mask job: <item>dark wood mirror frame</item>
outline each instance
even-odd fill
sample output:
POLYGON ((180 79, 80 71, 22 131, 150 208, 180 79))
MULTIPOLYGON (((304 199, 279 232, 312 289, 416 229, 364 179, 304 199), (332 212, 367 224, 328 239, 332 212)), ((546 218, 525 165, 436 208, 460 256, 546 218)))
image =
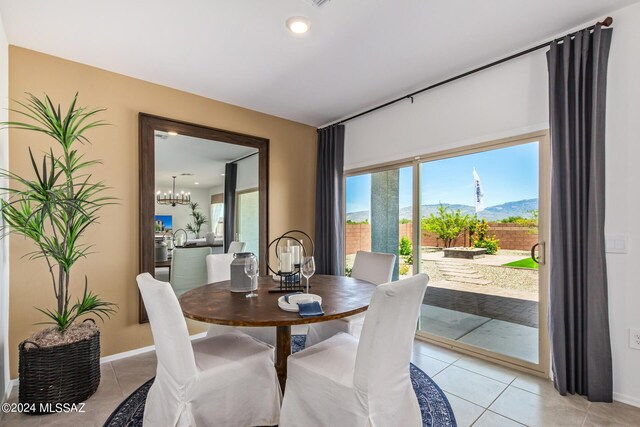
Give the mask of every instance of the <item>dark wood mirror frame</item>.
MULTIPOLYGON (((256 148, 259 152, 259 208, 260 212, 259 225, 259 239, 260 255, 267 254, 268 238, 268 162, 269 140, 264 138, 237 133, 196 124, 189 123, 143 113, 139 113, 139 239, 139 273, 147 272, 155 274, 154 246, 155 190, 155 131, 174 132, 183 135, 256 148)), ((139 292, 139 323, 148 323, 148 316, 139 292)), ((264 263, 260 263, 261 275, 266 275, 266 268, 264 263)))

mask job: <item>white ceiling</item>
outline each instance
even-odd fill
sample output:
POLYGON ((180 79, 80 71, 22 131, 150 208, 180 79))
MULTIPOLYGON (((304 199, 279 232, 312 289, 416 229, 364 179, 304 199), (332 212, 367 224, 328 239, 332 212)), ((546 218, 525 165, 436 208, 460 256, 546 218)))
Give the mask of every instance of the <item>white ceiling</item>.
POLYGON ((492 60, 558 34, 635 1, 621 0, 333 0, 318 8, 308 0, 134 0, 89 1, 85 0, 0 0, 0 10, 10 43, 274 115, 317 126, 351 114, 492 60), (311 19, 311 29, 305 36, 293 36, 285 27, 286 19, 297 14, 311 19))
POLYGON ((230 161, 235 160, 257 151, 255 148, 247 147, 181 135, 169 136, 161 132, 156 132, 155 145, 155 175, 156 191, 168 192, 172 187, 172 176, 176 176, 176 190, 178 191, 202 188, 208 189, 215 186, 224 186, 223 174, 225 170, 225 164, 230 161), (193 175, 188 176, 180 176, 184 173, 193 175), (167 139, 158 136, 163 134, 167 139))

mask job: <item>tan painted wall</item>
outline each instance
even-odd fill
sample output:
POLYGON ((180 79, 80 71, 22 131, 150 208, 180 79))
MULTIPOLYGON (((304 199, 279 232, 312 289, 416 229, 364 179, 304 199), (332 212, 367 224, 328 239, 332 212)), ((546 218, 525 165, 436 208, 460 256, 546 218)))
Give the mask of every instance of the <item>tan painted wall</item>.
MULTIPOLYGON (((138 293, 134 279, 138 271, 138 113, 143 112, 262 137, 270 139, 270 160, 269 229, 271 238, 293 227, 313 232, 316 138, 315 128, 77 63, 11 46, 9 94, 12 99, 24 100, 24 91, 40 95, 46 92, 54 100, 66 104, 77 90, 80 94, 80 104, 108 108, 103 116, 112 126, 92 130, 89 136, 94 144, 85 148, 91 158, 104 159, 104 166, 95 169, 95 178, 104 180, 121 200, 120 205, 105 208, 100 223, 87 233, 86 241, 95 244, 95 254, 77 264, 73 290, 79 292, 83 276, 87 274, 92 289, 105 299, 119 304, 119 313, 102 326, 102 356, 109 355, 153 344, 149 326, 138 324, 138 293)), ((19 342, 41 327, 33 324, 45 319, 33 307, 54 307, 53 294, 44 263, 40 261, 29 261, 21 257, 34 248, 21 238, 12 238, 10 245, 10 349, 12 378, 17 377, 17 349, 19 342)), ((36 152, 49 148, 49 143, 46 138, 19 131, 10 131, 9 169, 21 175, 30 171, 27 147, 31 146, 36 152)), ((17 119, 12 112, 10 120, 17 119)))

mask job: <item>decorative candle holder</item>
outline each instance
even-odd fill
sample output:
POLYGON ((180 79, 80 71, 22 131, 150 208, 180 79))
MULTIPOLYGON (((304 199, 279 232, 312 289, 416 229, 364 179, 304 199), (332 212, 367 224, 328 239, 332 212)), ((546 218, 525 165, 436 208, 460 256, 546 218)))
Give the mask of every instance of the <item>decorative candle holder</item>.
POLYGON ((307 233, 299 230, 290 230, 269 243, 265 257, 266 264, 269 271, 279 278, 279 285, 273 288, 269 289, 269 292, 292 292, 303 291, 306 289, 301 283, 301 274, 300 270, 302 261, 306 256, 312 256, 315 250, 315 246, 314 242, 307 233), (277 269, 273 268, 269 261, 272 246, 274 249, 275 255, 278 262, 277 269), (307 240, 307 245, 303 242, 307 240))

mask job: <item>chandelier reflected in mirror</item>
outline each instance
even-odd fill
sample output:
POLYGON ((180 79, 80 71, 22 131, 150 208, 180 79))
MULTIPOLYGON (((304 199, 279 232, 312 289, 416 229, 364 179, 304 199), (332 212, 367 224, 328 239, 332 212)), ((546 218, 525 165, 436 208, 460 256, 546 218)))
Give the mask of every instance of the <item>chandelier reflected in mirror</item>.
POLYGON ((177 205, 188 205, 191 201, 190 196, 190 192, 186 192, 182 191, 179 194, 176 190, 176 176, 172 176, 173 180, 172 190, 170 190, 168 194, 160 191, 157 192, 157 203, 161 205, 171 205, 173 208, 177 205))

